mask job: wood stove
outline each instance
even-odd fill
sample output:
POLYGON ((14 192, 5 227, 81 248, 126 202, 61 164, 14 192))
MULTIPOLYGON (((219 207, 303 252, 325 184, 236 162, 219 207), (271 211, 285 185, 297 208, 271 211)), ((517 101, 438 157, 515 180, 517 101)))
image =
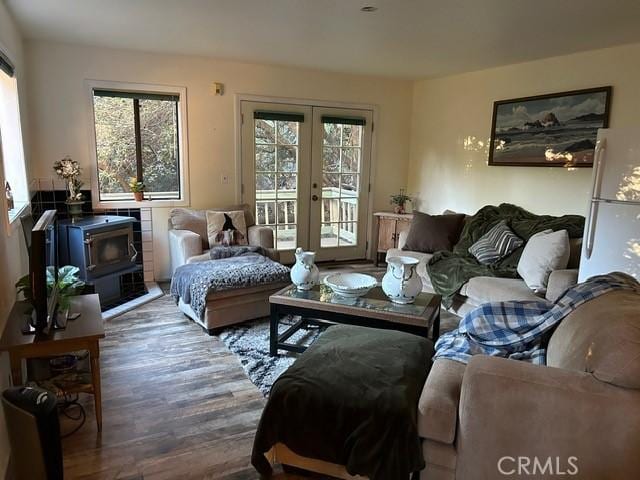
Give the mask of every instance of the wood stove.
POLYGON ((132 217, 112 216, 93 216, 74 221, 67 221, 59 222, 59 252, 61 265, 70 264, 80 268, 80 277, 88 284, 93 285, 103 304, 118 299, 120 295, 120 275, 140 270, 140 265, 136 264, 138 253, 134 247, 133 234, 133 224, 136 220, 132 217))

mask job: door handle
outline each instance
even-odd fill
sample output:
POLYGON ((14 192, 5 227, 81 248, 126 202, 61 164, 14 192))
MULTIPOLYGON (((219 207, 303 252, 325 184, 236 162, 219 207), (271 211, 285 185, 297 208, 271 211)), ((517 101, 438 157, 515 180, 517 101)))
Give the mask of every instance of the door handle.
POLYGON ((594 158, 594 177, 592 191, 592 199, 598 199, 600 198, 602 183, 602 157, 607 145, 606 142, 606 138, 602 138, 602 139, 598 141, 595 149, 594 158))
POLYGON ((130 249, 129 254, 130 254, 130 256, 133 251, 133 255, 130 258, 130 262, 135 262, 137 258, 138 254, 138 252, 135 248, 134 244, 132 243, 129 244, 130 249))
POLYGON ((599 201, 595 200, 591 200, 591 206, 588 218, 588 222, 586 230, 586 236, 585 255, 586 259, 590 259, 591 257, 594 245, 596 224, 598 216, 599 201))
POLYGON ((317 201, 318 200, 318 196, 314 194, 315 195, 311 195, 313 196, 311 197, 313 201, 317 201))

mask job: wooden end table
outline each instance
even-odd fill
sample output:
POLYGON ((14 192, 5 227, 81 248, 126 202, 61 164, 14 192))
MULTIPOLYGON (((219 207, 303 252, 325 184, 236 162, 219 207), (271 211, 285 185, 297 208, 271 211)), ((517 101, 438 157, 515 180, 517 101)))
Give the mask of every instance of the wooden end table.
POLYGON ((377 328, 397 330, 429 338, 435 342, 439 335, 441 298, 438 294, 420 293, 413 304, 402 305, 391 302, 380 287, 375 287, 367 295, 354 299, 347 299, 334 294, 328 286, 319 285, 308 291, 298 290, 293 284, 270 296, 270 355, 275 357, 280 349, 300 353, 304 351, 306 347, 285 342, 300 329, 309 325, 323 325, 329 323, 338 323, 377 328), (281 317, 287 315, 301 317, 283 333, 277 333, 281 317), (428 335, 432 329, 432 336, 428 335))
POLYGON ((81 390, 94 395, 95 412, 98 431, 102 431, 102 415, 100 369, 99 358, 99 340, 105 336, 98 294, 91 295, 82 295, 71 298, 71 312, 81 314, 78 318, 68 322, 65 329, 55 330, 48 336, 25 335, 21 332, 25 322, 25 313, 30 307, 24 302, 18 302, 14 305, 0 340, 0 352, 5 351, 9 352, 12 380, 12 385, 17 386, 22 385, 22 359, 45 357, 63 354, 80 350, 88 350, 90 355, 91 372, 92 380, 90 388, 81 390))

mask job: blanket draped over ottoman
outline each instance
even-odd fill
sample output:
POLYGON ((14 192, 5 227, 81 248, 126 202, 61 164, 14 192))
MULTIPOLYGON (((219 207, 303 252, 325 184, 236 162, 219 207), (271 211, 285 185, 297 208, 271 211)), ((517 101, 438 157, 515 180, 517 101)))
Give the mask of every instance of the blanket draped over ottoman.
MULTIPOLYGON (((199 318, 203 318, 206 305, 206 297, 211 292, 258 286, 273 283, 288 281, 290 269, 258 253, 241 248, 233 250, 238 254, 224 259, 221 254, 218 259, 186 264, 177 268, 172 279, 170 291, 176 302, 181 299, 184 303, 189 304, 199 318)), ((228 250, 227 255, 233 255, 232 250, 228 250)))
POLYGON ((402 332, 343 325, 336 325, 328 329, 273 385, 268 402, 263 412, 253 446, 252 463, 261 474, 270 475, 271 467, 264 454, 277 443, 283 443, 296 454, 345 466, 349 474, 366 476, 373 480, 395 480, 409 477, 412 472, 421 470, 425 466, 417 426, 418 401, 431 365, 433 346, 430 340, 402 332))

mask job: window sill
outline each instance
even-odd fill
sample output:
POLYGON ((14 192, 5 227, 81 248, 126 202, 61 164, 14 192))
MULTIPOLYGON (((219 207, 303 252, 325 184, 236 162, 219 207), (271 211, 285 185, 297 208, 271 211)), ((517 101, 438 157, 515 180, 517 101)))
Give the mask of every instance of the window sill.
POLYGON ((181 200, 142 200, 144 201, 126 200, 100 201, 93 201, 93 208, 98 209, 142 208, 165 208, 189 206, 188 200, 183 199, 181 200))
POLYGON ((8 211, 9 224, 12 225, 20 219, 20 218, 26 211, 29 208, 30 204, 29 202, 16 202, 14 209, 8 211))
POLYGON ((26 213, 30 212, 30 202, 17 202, 15 208, 7 212, 7 216, 8 228, 8 234, 11 235, 13 234, 20 224, 20 218, 26 213))

